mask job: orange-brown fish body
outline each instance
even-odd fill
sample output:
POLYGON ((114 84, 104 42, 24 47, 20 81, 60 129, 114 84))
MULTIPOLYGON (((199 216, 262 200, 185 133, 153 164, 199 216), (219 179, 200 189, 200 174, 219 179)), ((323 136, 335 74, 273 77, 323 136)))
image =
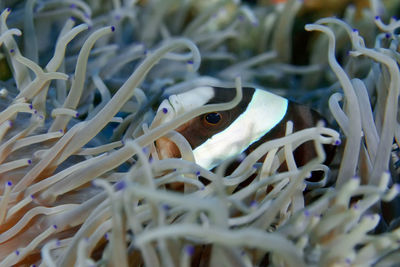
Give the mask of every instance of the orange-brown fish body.
MULTIPOLYGON (((266 141, 285 136, 286 122, 292 120, 295 131, 315 126, 317 122, 324 119, 318 113, 305 106, 289 101, 284 98, 260 89, 243 87, 243 97, 239 104, 230 110, 209 113, 198 116, 180 126, 175 130, 185 137, 191 146, 197 164, 207 169, 212 169, 223 161, 241 153, 249 153, 266 141)), ((235 90, 230 88, 213 87, 200 87, 184 93, 171 96, 161 104, 158 110, 155 122, 168 121, 180 113, 207 104, 224 103, 232 100, 235 95, 235 90)), ((159 153, 162 158, 181 156, 178 147, 166 137, 157 140, 156 145, 159 153)), ((301 166, 316 156, 313 143, 309 142, 297 148, 294 153, 297 165, 301 166)), ((331 161, 334 151, 333 146, 326 146, 327 161, 331 161)))

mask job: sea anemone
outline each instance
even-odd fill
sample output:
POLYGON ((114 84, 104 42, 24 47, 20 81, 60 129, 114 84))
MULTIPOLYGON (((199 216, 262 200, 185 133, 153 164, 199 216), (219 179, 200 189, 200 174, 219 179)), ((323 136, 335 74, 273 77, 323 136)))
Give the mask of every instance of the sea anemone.
POLYGON ((0 201, 0 266, 307 266, 394 265, 400 263, 400 239, 398 197, 400 127, 398 102, 400 85, 399 20, 390 17, 398 6, 389 1, 372 1, 367 5, 343 5, 339 18, 321 18, 305 27, 309 34, 295 26, 307 19, 303 1, 291 0, 252 5, 233 0, 208 1, 158 0, 134 1, 27 0, 1 2, 0 33, 0 201), (232 155, 211 171, 196 163, 190 143, 175 129, 201 114, 234 108, 242 99, 242 84, 264 89, 313 107, 324 114, 331 127, 321 122, 309 128, 294 132, 292 121, 287 122, 284 136, 263 143, 249 154, 232 155), (190 110, 183 108, 173 114, 157 108, 163 99, 203 86, 235 87, 235 96, 230 102, 204 105, 190 110), (302 166, 295 164, 294 149, 307 142, 313 144, 317 156, 302 166), (179 148, 181 158, 169 158, 159 154, 159 138, 166 138, 179 148), (337 155, 329 166, 324 164, 326 157, 323 145, 337 145, 337 155), (233 161, 238 163, 233 170, 228 170, 233 161), (317 179, 311 173, 320 173, 317 179))

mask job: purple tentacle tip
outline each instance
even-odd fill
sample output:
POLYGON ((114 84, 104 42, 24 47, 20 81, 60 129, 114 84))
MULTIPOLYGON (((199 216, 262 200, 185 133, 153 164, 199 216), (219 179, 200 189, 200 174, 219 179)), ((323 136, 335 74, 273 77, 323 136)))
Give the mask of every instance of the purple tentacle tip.
POLYGON ((391 38, 391 34, 390 33, 386 33, 385 36, 387 39, 391 38))
POLYGON ((14 49, 9 49, 11 50, 8 52, 13 53, 16 51, 14 49))
POLYGON ((375 20, 380 20, 380 16, 376 15, 378 16, 375 16, 375 20))
POLYGON ((194 246, 190 245, 186 245, 185 247, 185 251, 188 255, 192 256, 194 254, 194 250, 195 252, 194 246))
POLYGON ((114 32, 115 30, 115 26, 111 26, 111 31, 114 32))
POLYGON ((336 140, 334 143, 334 145, 339 146, 341 144, 341 140, 336 140))
POLYGON ((8 181, 7 184, 7 186, 11 187, 12 186, 12 182, 10 181, 8 181))
POLYGON ((11 12, 11 8, 7 8, 6 10, 7 12, 11 12))
POLYGON ((118 191, 123 189, 127 186, 126 185, 125 181, 120 181, 116 183, 116 190, 118 191))
POLYGON ((55 229, 59 228, 57 226, 57 225, 54 224, 53 227, 55 229))
POLYGON ((33 109, 33 105, 31 103, 29 106, 30 109, 33 109))
POLYGON ((27 162, 28 164, 32 164, 32 160, 30 159, 28 159, 27 162))
POLYGON ((33 194, 30 195, 31 199, 34 199, 35 198, 33 194))
POLYGON ((165 114, 168 113, 168 109, 166 108, 162 108, 162 112, 165 114))
POLYGON ((201 171, 200 173, 200 171, 196 171, 195 175, 198 176, 200 176, 201 171))
POLYGON ((194 63, 193 60, 188 60, 187 63, 189 64, 193 64, 194 63))
POLYGON ((79 117, 80 113, 79 115, 79 112, 76 112, 75 117, 79 117))
POLYGON ((76 8, 77 6, 77 5, 73 3, 73 5, 72 3, 69 7, 72 9, 76 8))
POLYGON ((304 210, 304 214, 307 218, 308 217, 311 215, 309 210, 305 209, 307 210, 304 210))
POLYGON ((168 211, 170 208, 170 206, 166 204, 162 204, 162 208, 164 211, 168 211))
POLYGON ((17 250, 16 249, 15 253, 17 256, 21 253, 17 250))
POLYGON ((250 208, 251 206, 252 208, 257 207, 258 203, 256 200, 252 200, 250 204, 250 208))

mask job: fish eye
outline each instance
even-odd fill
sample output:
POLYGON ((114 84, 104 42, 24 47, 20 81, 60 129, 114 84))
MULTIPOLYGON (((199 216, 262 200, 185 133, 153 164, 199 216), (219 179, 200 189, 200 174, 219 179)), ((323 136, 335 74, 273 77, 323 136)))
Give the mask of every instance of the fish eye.
POLYGON ((212 112, 205 115, 204 119, 206 124, 209 125, 213 126, 218 124, 221 120, 222 118, 221 114, 217 112, 212 112))

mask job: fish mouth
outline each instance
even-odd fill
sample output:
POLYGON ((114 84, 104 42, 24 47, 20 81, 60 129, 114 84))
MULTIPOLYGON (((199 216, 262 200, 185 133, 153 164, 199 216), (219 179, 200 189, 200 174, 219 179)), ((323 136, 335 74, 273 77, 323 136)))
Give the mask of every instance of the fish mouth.
MULTIPOLYGON (((181 154, 176 144, 173 142, 168 138, 164 136, 162 137, 161 137, 155 141, 157 151, 160 158, 160 159, 171 158, 177 158, 181 157, 181 154)), ((167 119, 168 121, 173 119, 175 118, 177 113, 177 109, 174 105, 170 98, 171 98, 171 96, 167 98, 166 99, 166 106, 171 109, 172 117, 167 119)), ((165 123, 166 121, 162 122, 165 123)))
POLYGON ((156 146, 158 153, 160 159, 173 158, 180 158, 181 156, 180 150, 178 149, 177 145, 168 138, 166 137, 160 137, 160 138, 156 140, 156 146))

